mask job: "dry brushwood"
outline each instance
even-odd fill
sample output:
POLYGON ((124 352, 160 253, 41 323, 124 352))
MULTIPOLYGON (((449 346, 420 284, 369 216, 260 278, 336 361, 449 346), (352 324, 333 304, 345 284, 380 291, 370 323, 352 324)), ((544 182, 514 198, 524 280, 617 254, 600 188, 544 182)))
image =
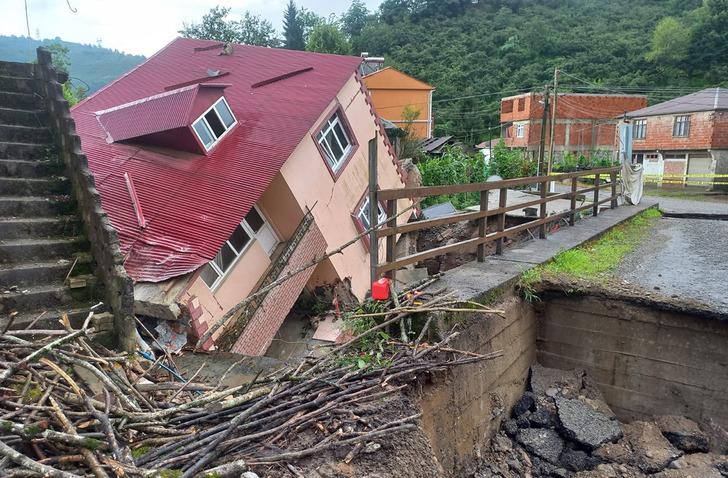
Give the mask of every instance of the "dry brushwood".
POLYGON ((289 367, 258 377, 250 384, 223 389, 217 384, 194 383, 194 377, 181 383, 159 367, 165 359, 143 364, 133 357, 122 357, 88 340, 88 320, 80 330, 67 329, 44 338, 28 340, 29 335, 9 330, 0 335, 0 476, 100 477, 199 476, 239 476, 251 466, 293 462, 335 447, 345 447, 348 461, 353 461, 366 442, 378 437, 410 431, 417 426, 418 415, 392 420, 375 412, 362 416, 360 411, 368 406, 376 410, 382 398, 398 393, 423 374, 493 359, 500 353, 483 355, 454 348, 449 344, 458 333, 448 334, 432 345, 424 340, 432 320, 428 318, 422 332, 409 331, 416 340, 384 340, 384 355, 378 364, 363 364, 356 358, 364 353, 362 340, 390 324, 408 324, 413 315, 444 311, 481 314, 500 313, 477 305, 459 302, 448 293, 416 293, 409 291, 387 305, 388 311, 356 315, 380 322, 317 359, 306 359, 295 367, 289 367), (304 433, 324 434, 315 445, 296 438, 304 433))

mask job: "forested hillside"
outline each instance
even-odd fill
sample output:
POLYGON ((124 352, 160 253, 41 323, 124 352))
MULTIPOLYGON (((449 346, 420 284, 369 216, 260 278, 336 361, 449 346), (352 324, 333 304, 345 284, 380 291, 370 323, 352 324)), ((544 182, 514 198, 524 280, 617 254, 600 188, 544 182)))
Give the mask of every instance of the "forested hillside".
MULTIPOLYGON (((553 80, 554 67, 562 70, 560 91, 587 91, 648 93, 651 102, 661 101, 707 86, 728 85, 728 0, 650 0, 482 0, 474 4, 472 0, 385 0, 378 13, 359 18, 361 29, 350 36, 352 54, 364 51, 385 57, 388 63, 436 86, 435 109, 438 134, 453 134, 471 142, 497 135, 498 111, 500 97, 544 86, 553 80)), ((343 30, 356 18, 342 17, 343 30)))
POLYGON ((133 68, 144 60, 143 56, 126 54, 118 51, 96 46, 68 42, 58 39, 34 40, 29 41, 27 37, 7 36, 0 36, 0 60, 10 61, 27 62, 34 60, 36 47, 43 45, 60 44, 68 49, 69 70, 75 86, 85 86, 84 83, 88 85, 89 91, 93 92, 133 68))

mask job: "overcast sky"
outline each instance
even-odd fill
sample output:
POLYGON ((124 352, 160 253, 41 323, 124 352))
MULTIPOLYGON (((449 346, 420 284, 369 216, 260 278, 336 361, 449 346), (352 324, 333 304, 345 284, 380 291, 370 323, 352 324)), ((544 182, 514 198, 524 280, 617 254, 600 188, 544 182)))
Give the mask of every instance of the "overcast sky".
MULTIPOLYGON (((59 37, 64 40, 90 44, 96 44, 98 40, 105 47, 136 54, 151 55, 177 36, 183 22, 199 21, 210 8, 218 4, 233 8, 231 18, 238 17, 244 10, 249 10, 271 21, 277 30, 281 30, 282 12, 287 0, 86 0, 68 0, 77 13, 71 12, 65 0, 27 0, 31 37, 40 39, 59 37)), ((0 0, 0 34, 23 36, 27 34, 23 0, 0 0)), ((348 8, 351 0, 297 0, 296 4, 307 8, 323 16, 333 13, 339 14, 348 8)), ((382 0, 366 0, 368 7, 373 10, 382 0)))

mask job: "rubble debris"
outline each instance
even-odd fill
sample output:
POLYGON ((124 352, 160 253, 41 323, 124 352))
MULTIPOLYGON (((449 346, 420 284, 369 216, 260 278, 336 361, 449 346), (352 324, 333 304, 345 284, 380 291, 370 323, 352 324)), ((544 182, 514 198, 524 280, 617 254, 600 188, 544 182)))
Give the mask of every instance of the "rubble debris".
POLYGON ((673 447, 662 434, 656 424, 648 422, 637 421, 624 425, 625 441, 629 444, 632 454, 629 461, 645 473, 655 473, 664 469, 668 464, 682 455, 682 452, 673 447))
POLYGON ((698 424, 682 416, 662 416, 624 424, 619 422, 597 388, 584 371, 577 370, 567 371, 550 369, 537 364, 531 367, 527 391, 513 406, 510 418, 503 420, 500 432, 492 439, 490 449, 478 457, 479 465, 472 478, 560 477, 565 478, 728 478, 728 455, 721 454, 724 446, 728 446, 728 432, 710 420, 698 424), (709 448, 714 453, 701 453, 709 448))
POLYGON ((622 433, 619 423, 596 410, 583 400, 557 397, 556 402, 558 413, 558 419, 564 435, 571 440, 593 450, 605 443, 612 442, 620 438, 622 433))
POLYGON ((9 330, 0 335, 0 474, 4 477, 45 476, 75 478, 82 476, 177 477, 237 477, 272 476, 268 467, 298 462, 335 449, 345 454, 377 453, 385 438, 416 429, 421 414, 415 412, 395 417, 382 412, 386 402, 424 374, 444 371, 455 366, 478 363, 501 356, 500 350, 486 355, 454 349, 447 346, 459 332, 445 333, 441 342, 425 343, 423 330, 415 341, 404 343, 389 339, 378 348, 380 364, 368 364, 363 360, 366 341, 378 331, 413 314, 445 309, 480 314, 501 312, 452 299, 453 293, 435 292, 414 295, 368 316, 376 317, 374 325, 320 357, 313 357, 255 378, 252 383, 222 389, 223 375, 216 384, 196 384, 177 375, 172 357, 167 352, 155 358, 150 350, 133 356, 113 352, 89 341, 91 313, 81 329, 73 330, 67 320, 59 334, 30 341, 9 330))
POLYGON ((657 417, 656 422, 662 433, 670 442, 675 447, 686 452, 692 453, 709 451, 709 442, 708 437, 699 427, 694 421, 682 416, 666 415, 657 417))
POLYGON ((564 442, 560 436, 556 431, 549 429, 532 429, 528 428, 519 431, 515 439, 530 452, 552 463, 557 463, 564 446, 564 442))

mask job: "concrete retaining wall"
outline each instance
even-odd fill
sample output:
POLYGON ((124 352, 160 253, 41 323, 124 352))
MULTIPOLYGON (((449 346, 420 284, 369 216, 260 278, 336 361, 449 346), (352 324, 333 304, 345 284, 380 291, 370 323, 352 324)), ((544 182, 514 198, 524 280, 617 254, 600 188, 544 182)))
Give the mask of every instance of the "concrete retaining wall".
POLYGON ((452 343, 453 347, 478 353, 486 353, 502 350, 505 355, 494 360, 456 368, 450 373, 437 376, 428 384, 423 386, 419 401, 423 414, 423 426, 436 456, 448 476, 455 470, 461 470, 469 464, 475 449, 484 448, 499 427, 502 419, 508 415, 512 406, 524 391, 529 368, 536 358, 536 316, 530 305, 516 298, 511 298, 498 305, 506 310, 505 318, 492 317, 470 319, 461 331, 460 336, 452 343))
POLYGON ((544 366, 564 369, 583 368, 597 383, 611 407, 622 419, 629 420, 648 415, 663 414, 684 415, 695 420, 711 417, 723 426, 728 426, 728 322, 710 318, 611 299, 588 296, 573 296, 546 299, 538 330, 538 361, 544 366))

